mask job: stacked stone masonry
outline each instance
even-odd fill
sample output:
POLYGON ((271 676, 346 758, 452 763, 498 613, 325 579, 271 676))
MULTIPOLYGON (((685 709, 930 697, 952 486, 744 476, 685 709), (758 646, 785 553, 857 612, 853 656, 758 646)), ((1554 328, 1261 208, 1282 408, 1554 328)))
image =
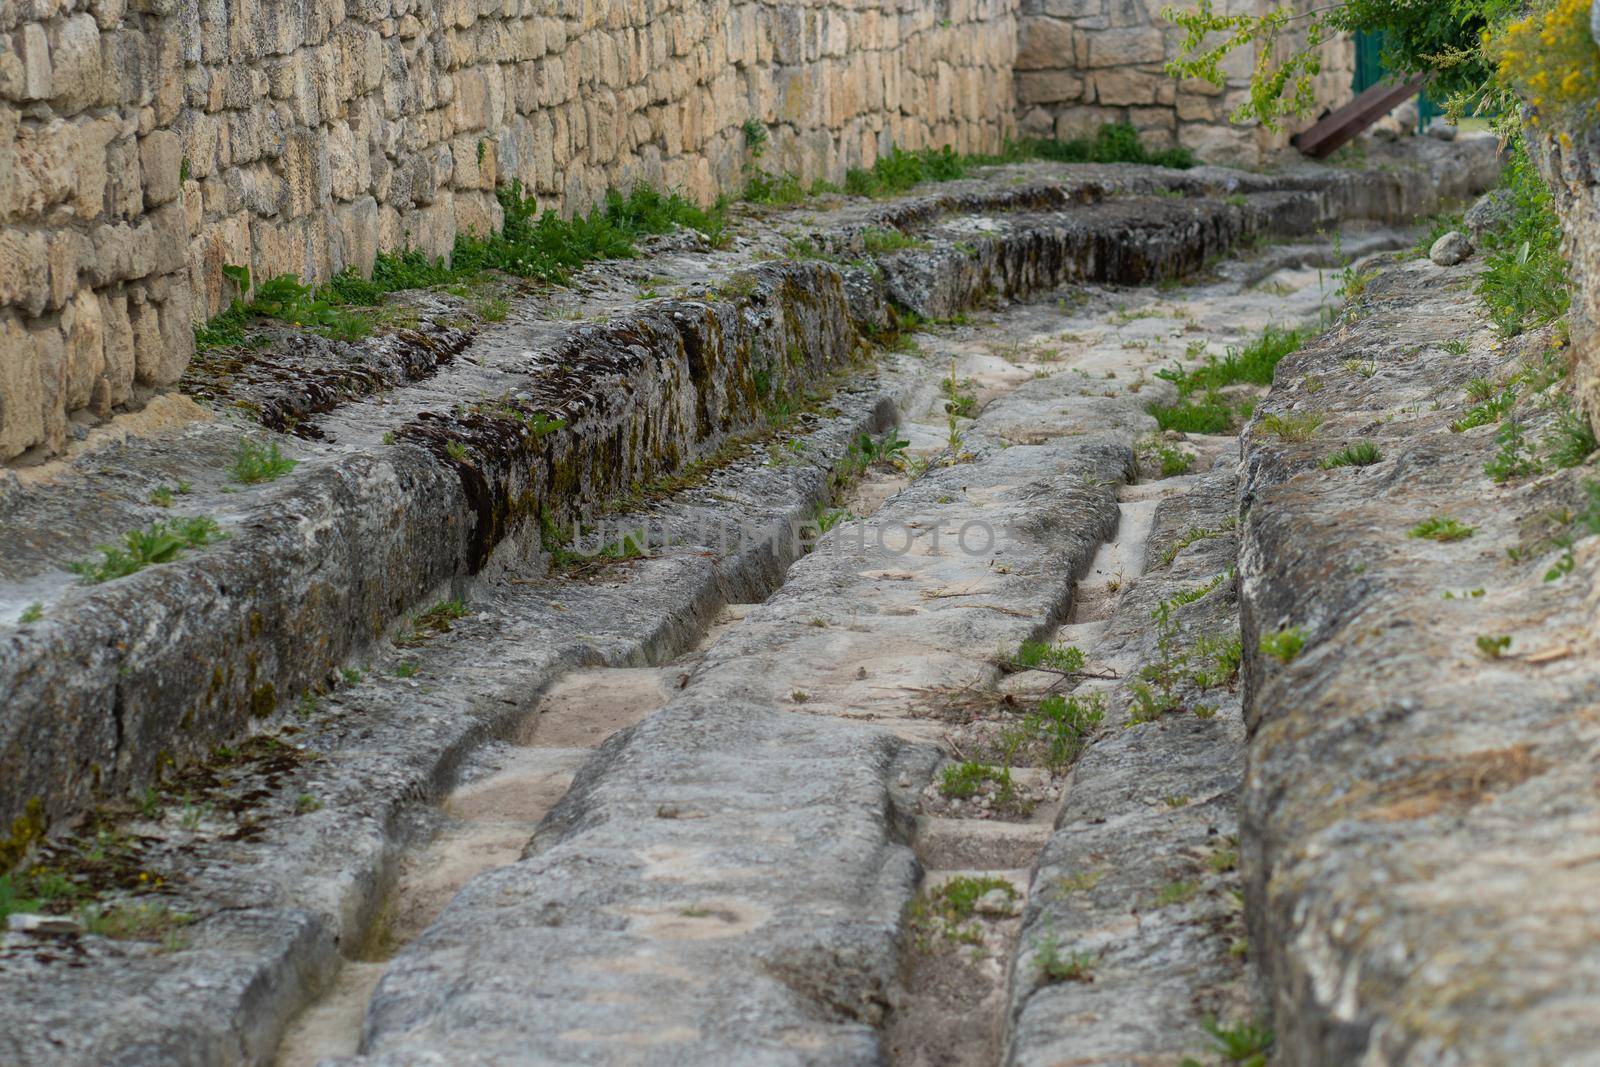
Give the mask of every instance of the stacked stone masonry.
MULTIPOLYGON (((377 253, 408 247, 447 256, 460 232, 493 230, 502 220, 495 189, 516 179, 548 208, 583 210, 607 189, 643 180, 706 201, 738 189, 750 158, 742 126, 753 118, 771 133, 763 168, 836 181, 891 147, 951 146, 963 152, 994 151, 1018 131, 1071 137, 1107 121, 1133 121, 1153 144, 1186 143, 1209 160, 1250 163, 1278 141, 1226 123, 1248 71, 1238 69, 1227 92, 1172 81, 1161 70, 1177 39, 1148 0, 8 0, 0 5, 0 463, 28 462, 59 453, 70 437, 178 381, 192 352, 192 325, 223 309, 234 294, 223 266, 248 266, 256 279, 287 273, 318 282, 346 269, 368 272, 377 253)), ((1347 46, 1330 48, 1323 95, 1332 101, 1348 90, 1347 46)))
MULTIPOLYGON (((1284 146, 1297 123, 1276 132, 1257 125, 1236 125, 1229 120, 1236 108, 1248 100, 1250 76, 1256 56, 1251 49, 1238 49, 1222 64, 1227 83, 1222 89, 1198 79, 1178 81, 1165 72, 1165 63, 1177 57, 1181 35, 1160 16, 1161 8, 1193 6, 1170 0, 1020 0, 1016 90, 1021 132, 1031 136, 1069 139, 1091 134, 1104 122, 1127 122, 1137 127, 1148 144, 1188 147, 1204 160, 1232 165, 1254 165, 1284 146)), ((1319 108, 1341 104, 1350 98, 1354 63, 1353 45, 1346 36, 1327 41, 1321 49, 1322 67, 1313 89, 1319 108)), ((1222 14, 1260 14, 1279 5, 1245 0, 1225 0, 1215 6, 1222 14)))
POLYGON ((458 233, 499 225, 495 186, 517 178, 548 207, 581 209, 608 188, 643 180, 706 200, 736 187, 746 154, 741 124, 754 117, 772 131, 767 165, 815 178, 871 162, 890 145, 996 149, 1012 131, 1013 0, 113 0, 8 0, 0 6, 0 462, 59 451, 75 424, 94 422, 178 379, 192 350, 192 323, 221 309, 232 296, 221 267, 246 264, 257 278, 289 273, 317 281, 347 268, 367 271, 378 251, 410 247, 447 255, 458 233))

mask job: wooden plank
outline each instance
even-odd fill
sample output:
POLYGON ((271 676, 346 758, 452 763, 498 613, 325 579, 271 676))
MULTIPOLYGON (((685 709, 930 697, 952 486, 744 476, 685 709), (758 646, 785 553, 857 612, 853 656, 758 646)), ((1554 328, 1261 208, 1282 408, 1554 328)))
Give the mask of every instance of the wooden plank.
POLYGON ((1293 137, 1291 141, 1301 152, 1314 158, 1324 158, 1340 148, 1407 99, 1422 90, 1425 76, 1417 75, 1404 82, 1371 86, 1346 104, 1328 114, 1307 130, 1293 137))

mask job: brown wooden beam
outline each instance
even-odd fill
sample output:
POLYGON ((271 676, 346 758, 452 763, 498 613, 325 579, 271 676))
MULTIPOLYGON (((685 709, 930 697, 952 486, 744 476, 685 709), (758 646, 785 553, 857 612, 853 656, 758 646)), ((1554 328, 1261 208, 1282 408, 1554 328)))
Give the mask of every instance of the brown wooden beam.
POLYGON ((1421 90, 1426 78, 1418 74, 1404 82, 1374 85, 1365 90, 1348 103, 1329 113, 1310 128, 1292 138, 1291 142, 1304 154, 1319 159, 1326 157, 1350 141, 1400 104, 1421 90))

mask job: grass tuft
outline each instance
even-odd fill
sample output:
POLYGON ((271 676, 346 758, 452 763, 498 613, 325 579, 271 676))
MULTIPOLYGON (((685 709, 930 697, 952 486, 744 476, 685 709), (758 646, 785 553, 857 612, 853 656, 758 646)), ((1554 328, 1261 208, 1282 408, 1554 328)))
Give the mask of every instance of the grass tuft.
POLYGON ((1380 462, 1382 458, 1381 448, 1371 442, 1361 441, 1335 452, 1324 458, 1321 464, 1322 469, 1328 470, 1349 466, 1368 466, 1380 462))
POLYGON ((248 485, 270 482, 291 471, 298 465, 298 461, 282 455, 276 442, 265 445, 254 441, 243 441, 237 449, 229 472, 234 481, 248 485))
POLYGON ((68 569, 82 578, 86 584, 98 584, 134 573, 152 565, 171 562, 187 549, 200 547, 225 538, 215 520, 207 516, 197 516, 191 518, 158 522, 145 529, 126 531, 121 546, 104 545, 98 546, 103 558, 98 561, 80 561, 68 565, 68 569))
POLYGON ((1304 648, 1306 637, 1304 629, 1298 626, 1291 626, 1261 635, 1258 644, 1259 652, 1273 657, 1286 664, 1294 660, 1304 648))
POLYGON ((1476 532, 1476 528, 1462 523, 1451 517, 1443 515, 1436 515, 1413 526, 1406 535, 1411 538, 1429 539, 1440 542, 1450 542, 1462 540, 1470 537, 1476 532))

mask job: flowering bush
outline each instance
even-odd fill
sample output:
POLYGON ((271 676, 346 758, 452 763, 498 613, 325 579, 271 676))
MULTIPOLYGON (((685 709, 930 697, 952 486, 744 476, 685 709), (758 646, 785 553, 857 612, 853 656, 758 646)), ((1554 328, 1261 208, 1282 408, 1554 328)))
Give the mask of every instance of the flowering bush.
POLYGON ((1534 126, 1553 124, 1577 127, 1600 116, 1600 49, 1590 31, 1590 0, 1560 0, 1507 25, 1498 34, 1486 35, 1487 47, 1496 62, 1498 73, 1534 110, 1529 120, 1534 126))

